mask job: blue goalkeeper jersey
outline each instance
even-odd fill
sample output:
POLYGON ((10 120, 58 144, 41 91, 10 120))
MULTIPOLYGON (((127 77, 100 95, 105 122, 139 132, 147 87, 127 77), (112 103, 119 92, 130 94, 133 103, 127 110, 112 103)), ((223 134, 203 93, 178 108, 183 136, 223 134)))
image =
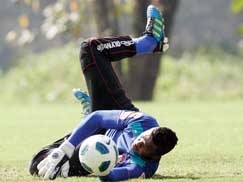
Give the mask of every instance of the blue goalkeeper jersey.
POLYGON ((120 159, 116 166, 111 171, 109 175, 100 177, 101 181, 115 181, 124 180, 132 178, 140 178, 138 177, 149 178, 154 174, 158 167, 160 161, 156 161, 148 160, 144 159, 131 149, 131 145, 134 140, 143 132, 151 128, 159 126, 156 120, 152 117, 144 113, 140 112, 119 110, 105 110, 103 111, 96 111, 88 115, 72 133, 72 135, 68 138, 69 142, 76 146, 80 143, 86 138, 96 133, 101 129, 107 129, 105 135, 106 135, 113 139, 117 146, 119 153, 120 159))

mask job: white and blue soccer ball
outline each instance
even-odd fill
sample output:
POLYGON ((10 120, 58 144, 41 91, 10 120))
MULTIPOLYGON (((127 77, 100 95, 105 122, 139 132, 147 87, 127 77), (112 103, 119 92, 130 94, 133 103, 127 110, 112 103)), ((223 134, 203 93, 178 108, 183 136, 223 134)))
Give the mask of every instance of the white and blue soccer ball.
POLYGON ((83 141, 80 147, 79 152, 79 159, 81 164, 84 169, 93 175, 102 176, 108 175, 111 170, 113 169, 116 164, 118 160, 118 150, 116 145, 114 141, 110 138, 107 136, 98 134, 89 137, 83 141))

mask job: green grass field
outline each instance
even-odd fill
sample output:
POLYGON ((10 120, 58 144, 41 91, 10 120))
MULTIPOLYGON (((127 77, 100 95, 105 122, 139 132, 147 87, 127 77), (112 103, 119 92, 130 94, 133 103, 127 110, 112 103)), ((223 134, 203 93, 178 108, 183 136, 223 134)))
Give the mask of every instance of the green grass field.
MULTIPOLYGON (((168 126, 176 131, 179 138, 179 142, 175 149, 161 160, 161 164, 156 174, 153 179, 143 180, 154 182, 159 181, 170 182, 177 181, 181 182, 194 181, 198 182, 202 181, 223 182, 221 181, 241 182, 243 179, 243 100, 235 100, 233 101, 192 101, 161 103, 162 102, 140 103, 136 103, 142 110, 155 116, 160 122, 162 126, 168 126)), ((28 182, 43 181, 40 179, 29 175, 27 170, 28 162, 32 155, 42 146, 60 137, 71 130, 79 121, 80 117, 79 104, 75 103, 66 105, 55 104, 35 105, 0 105, 0 114, 1 118, 0 125, 1 130, 0 135, 0 181, 6 181, 11 182, 15 181, 22 182, 28 182)), ((93 182, 99 180, 96 178, 71 178, 67 179, 57 179, 56 181, 63 181, 67 182, 76 181, 86 181, 93 182)), ((135 179, 131 181, 144 181, 139 179, 135 179)))

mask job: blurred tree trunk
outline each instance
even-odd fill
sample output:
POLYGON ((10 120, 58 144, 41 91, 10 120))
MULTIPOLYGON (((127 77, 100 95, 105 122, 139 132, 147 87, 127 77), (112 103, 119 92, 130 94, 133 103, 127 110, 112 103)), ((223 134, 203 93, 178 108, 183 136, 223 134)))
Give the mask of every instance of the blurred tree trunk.
POLYGON ((94 14, 97 26, 98 32, 100 35, 104 36, 108 36, 118 34, 118 22, 115 9, 116 10, 115 6, 114 1, 100 0, 95 0, 93 1, 94 7, 94 14))
MULTIPOLYGON (((152 100, 153 95, 153 91, 156 83, 156 79, 159 73, 160 69, 161 60, 162 54, 150 54, 152 55, 137 56, 132 59, 129 63, 129 70, 128 77, 125 84, 129 95, 134 100, 152 100)), ((136 36, 140 36, 143 31, 144 31, 146 23, 146 10, 147 6, 151 3, 159 7, 162 11, 165 18, 165 27, 166 25, 165 33, 168 37, 170 34, 173 22, 173 18, 177 8, 179 0, 169 0, 151 1, 146 1, 134 0, 133 30, 136 36)))
POLYGON ((175 15, 180 2, 178 1, 180 0, 161 0, 159 1, 162 7, 163 11, 163 16, 165 19, 165 35, 168 37, 170 37, 172 30, 174 22, 174 17, 175 15))

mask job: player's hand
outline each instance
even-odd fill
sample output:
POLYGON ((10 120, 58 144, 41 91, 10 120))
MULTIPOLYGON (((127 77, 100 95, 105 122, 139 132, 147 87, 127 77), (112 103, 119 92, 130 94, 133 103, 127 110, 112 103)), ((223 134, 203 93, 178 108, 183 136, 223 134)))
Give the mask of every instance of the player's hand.
POLYGON ((71 157, 73 153, 75 148, 71 143, 66 140, 66 141, 62 143, 59 147, 55 149, 44 159, 38 164, 37 168, 39 172, 38 173, 39 176, 44 178, 46 181, 46 179, 50 179, 52 180, 56 178, 59 173, 61 177, 66 177, 68 176, 69 168, 69 160, 71 157))
POLYGON ((39 176, 44 178, 46 181, 46 179, 50 179, 52 180, 56 178, 58 174, 60 174, 62 175, 61 169, 64 168, 64 173, 63 177, 67 177, 66 172, 68 169, 69 171, 69 161, 68 163, 69 158, 67 156, 64 151, 63 152, 60 148, 56 148, 43 160, 38 164, 37 168, 39 172, 38 173, 39 176))

